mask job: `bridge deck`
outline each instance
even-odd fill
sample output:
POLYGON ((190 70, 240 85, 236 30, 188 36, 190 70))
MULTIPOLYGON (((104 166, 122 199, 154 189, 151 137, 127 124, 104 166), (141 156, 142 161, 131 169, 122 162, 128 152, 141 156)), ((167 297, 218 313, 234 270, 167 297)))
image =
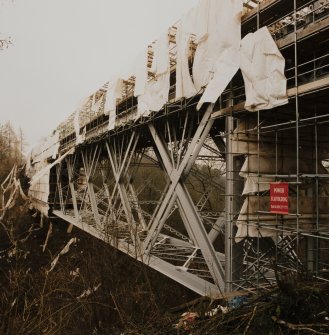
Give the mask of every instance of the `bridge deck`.
MULTIPOLYGON (((158 112, 153 112, 146 116, 137 116, 137 99, 132 95, 133 78, 125 81, 125 94, 116 107, 115 129, 109 130, 109 116, 104 114, 104 100, 107 84, 90 97, 80 117, 79 134, 85 139, 77 145, 73 114, 60 127, 60 156, 74 148, 74 153, 57 162, 50 170, 50 193, 49 202, 52 214, 106 242, 202 295, 221 295, 224 290, 252 290, 274 284, 273 257, 277 258, 277 269, 294 271, 306 269, 322 280, 329 280, 325 270, 328 266, 329 173, 326 168, 329 164, 328 135, 329 50, 327 44, 329 24, 329 2, 297 0, 295 9, 293 1, 279 0, 265 0, 258 5, 250 0, 249 11, 242 17, 242 36, 267 25, 286 61, 287 93, 289 103, 269 110, 250 112, 245 109, 245 89, 241 71, 237 73, 215 104, 206 105, 198 112, 196 106, 203 91, 189 99, 175 99, 175 42, 176 26, 170 28, 171 84, 168 103, 158 112), (269 210, 269 184, 281 181, 289 184, 289 215, 272 214, 269 210), (92 110, 92 100, 102 102, 97 110, 92 110)), ((192 43, 189 60, 192 67, 196 46, 192 43)), ((150 47, 149 62, 154 57, 150 47)))

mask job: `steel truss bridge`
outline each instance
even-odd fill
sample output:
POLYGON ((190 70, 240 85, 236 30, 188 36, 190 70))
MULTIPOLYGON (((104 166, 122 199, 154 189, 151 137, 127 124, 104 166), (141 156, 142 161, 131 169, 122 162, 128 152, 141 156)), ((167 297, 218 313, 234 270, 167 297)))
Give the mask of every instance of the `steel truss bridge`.
MULTIPOLYGON (((327 2, 296 0, 267 0, 260 3, 245 4, 251 8, 243 18, 242 27, 243 36, 267 24, 286 60, 286 76, 288 80, 289 104, 270 110, 251 113, 244 110, 244 89, 241 73, 237 74, 216 103, 207 105, 197 112, 196 105, 200 96, 167 104, 161 111, 135 121, 129 118, 136 108, 133 99, 121 103, 117 109, 117 119, 122 121, 120 127, 107 131, 108 116, 102 115, 92 118, 86 125, 85 141, 74 148, 74 153, 51 168, 49 204, 51 215, 68 222, 70 230, 75 226, 107 243, 201 295, 220 295, 223 291, 265 289, 275 282, 274 265, 281 270, 295 272, 299 269, 306 269, 322 280, 327 280, 329 227, 328 222, 328 198, 327 185, 329 176, 324 167, 327 156, 329 111, 329 48, 328 43, 329 21, 327 2), (293 204, 287 216, 269 214, 267 204, 268 192, 261 188, 264 178, 268 181, 284 181, 289 183, 293 204), (245 181, 239 172, 247 159, 256 161, 252 172, 258 189, 248 194, 242 194, 245 181), (239 241, 235 241, 236 225, 241 219, 241 207, 247 199, 250 210, 244 213, 247 227, 256 229, 257 235, 248 236, 239 241), (273 169, 263 171, 260 162, 267 155, 263 153, 272 152, 273 169), (306 212, 305 197, 311 202, 310 211, 306 212), (303 8, 308 8, 307 14, 301 15, 303 8), (311 163, 304 167, 306 159, 311 163)), ((64 153, 75 146, 75 132, 61 136, 60 152, 64 153)))

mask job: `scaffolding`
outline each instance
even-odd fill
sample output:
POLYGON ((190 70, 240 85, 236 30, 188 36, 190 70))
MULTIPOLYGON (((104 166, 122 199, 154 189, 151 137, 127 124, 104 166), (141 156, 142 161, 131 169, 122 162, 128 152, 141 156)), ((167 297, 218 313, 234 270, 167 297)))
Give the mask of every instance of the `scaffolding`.
MULTIPOLYGON (((123 80, 121 98, 116 101, 115 127, 109 129, 110 117, 104 113, 105 96, 109 83, 88 97, 79 109, 58 127, 61 156, 73 147, 75 151, 50 170, 50 192, 49 203, 52 214, 82 229, 195 291, 204 295, 218 295, 225 291, 266 289, 275 283, 277 275, 312 275, 321 280, 329 280, 329 227, 329 163, 328 136, 329 50, 328 46, 329 0, 254 0, 244 2, 244 14, 242 18, 242 37, 263 27, 267 27, 285 59, 288 103, 268 110, 246 111, 245 106, 245 90, 242 72, 238 72, 216 102, 197 110, 196 107, 203 91, 188 99, 175 97, 177 54, 176 45, 177 23, 168 30, 170 45, 170 78, 169 101, 160 111, 141 115, 137 113, 137 99, 132 92, 136 77, 132 76, 123 80), (282 183, 288 187, 289 209, 287 214, 274 213, 271 209, 271 186, 282 183), (80 136, 84 137, 81 143, 76 140, 80 136), (214 194, 218 200, 213 203, 214 194)), ((151 70, 155 43, 148 46, 148 80, 153 81, 154 74, 151 70)), ((196 44, 193 35, 189 47, 189 68, 193 66, 196 44)))
POLYGON ((328 1, 295 1, 290 2, 276 1, 264 1, 246 15, 242 29, 244 35, 267 24, 270 31, 286 60, 286 73, 288 88, 289 104, 272 110, 247 113, 243 110, 244 95, 238 77, 234 78, 230 88, 227 92, 227 99, 223 98, 221 109, 218 113, 220 118, 227 118, 226 132, 228 156, 227 160, 226 219, 231 228, 227 233, 228 248, 231 253, 231 268, 229 282, 232 289, 245 289, 266 287, 276 281, 276 272, 285 273, 294 273, 297 278, 302 274, 309 273, 322 280, 328 280, 328 176, 327 162, 328 128, 328 90, 329 58, 327 42, 329 5, 328 1), (270 211, 270 185, 278 182, 285 183, 289 189, 289 214, 275 214, 270 211))

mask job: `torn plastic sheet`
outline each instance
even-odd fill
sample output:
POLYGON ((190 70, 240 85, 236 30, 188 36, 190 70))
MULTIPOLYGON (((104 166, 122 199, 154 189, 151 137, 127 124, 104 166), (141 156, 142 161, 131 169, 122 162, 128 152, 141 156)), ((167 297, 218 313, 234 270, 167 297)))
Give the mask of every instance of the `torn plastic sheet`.
POLYGON ((109 113, 109 117, 108 130, 113 130, 115 127, 116 116, 116 112, 114 111, 110 111, 109 113))
POLYGON ((111 130, 115 128, 116 110, 117 100, 122 98, 123 80, 122 78, 116 78, 109 83, 107 92, 105 100, 104 110, 104 114, 109 115, 109 119, 108 130, 111 130))
POLYGON ((160 111, 164 105, 168 102, 169 91, 170 87, 170 75, 169 71, 166 73, 158 76, 152 80, 147 83, 146 87, 145 94, 138 96, 138 116, 147 116, 153 111, 160 111))
POLYGON ((153 50, 154 50, 154 55, 151 70, 151 72, 155 73, 156 76, 166 73, 171 69, 169 69, 170 65, 169 48, 169 40, 168 31, 167 31, 159 37, 155 43, 153 50))
POLYGON ((49 206, 48 201, 50 189, 49 183, 50 177, 50 167, 48 170, 47 166, 50 166, 46 162, 40 163, 39 162, 38 167, 42 169, 35 175, 37 175, 42 171, 43 171, 34 182, 33 184, 30 184, 28 194, 31 199, 34 208, 44 215, 48 217, 49 206))
POLYGON ((183 97, 189 98, 197 94, 197 90, 196 90, 190 73, 188 60, 190 55, 191 38, 194 28, 195 14, 196 16, 195 8, 192 8, 181 20, 179 24, 178 24, 176 36, 177 53, 176 62, 177 60, 176 69, 176 99, 179 99, 183 97))
POLYGON ((85 133, 84 131, 82 132, 84 133, 80 134, 81 127, 85 126, 86 116, 87 112, 88 114, 87 120, 90 121, 89 112, 92 105, 92 100, 90 96, 86 97, 88 98, 81 99, 83 100, 79 103, 79 106, 73 114, 72 116, 73 118, 73 127, 75 132, 76 138, 76 145, 78 145, 84 142, 85 138, 85 133))
MULTIPOLYGON (((201 23, 197 24, 202 26, 201 31, 197 32, 197 40, 199 43, 195 54, 193 66, 193 79, 196 90, 199 91, 209 83, 214 78, 216 71, 220 71, 222 66, 227 66, 227 64, 232 64, 231 55, 238 53, 241 39, 241 15, 243 8, 243 0, 206 0, 200 2, 198 6, 200 14, 196 16, 197 20, 201 20, 201 23)), ((216 78, 217 83, 221 84, 221 79, 216 78)), ((234 68, 238 68, 239 64, 237 63, 234 68)), ((217 97, 221 94, 219 90, 217 97)), ((237 58, 233 57, 234 61, 237 58)), ((215 89, 214 86, 210 89, 215 89)))
POLYGON ((49 270, 48 269, 47 274, 51 272, 53 270, 57 263, 60 257, 61 256, 65 254, 70 251, 70 246, 77 243, 77 239, 75 238, 71 238, 67 244, 65 246, 54 259, 51 264, 51 266, 49 270))
POLYGON ((138 97, 137 116, 147 116, 153 111, 158 112, 168 101, 170 85, 170 69, 169 46, 169 39, 168 32, 160 36, 156 42, 154 48, 154 55, 152 64, 151 71, 155 73, 155 76, 152 80, 148 81, 145 87, 145 93, 139 96, 138 97))
POLYGON ((246 175, 242 175, 240 172, 240 176, 244 177, 245 179, 245 183, 242 195, 244 195, 262 192, 268 191, 270 188, 270 182, 274 181, 274 179, 272 178, 267 178, 255 176, 246 175))
POLYGON ((51 135, 46 137, 34 148, 33 149, 31 153, 31 156, 33 163, 36 163, 50 158, 55 159, 58 153, 59 147, 59 133, 57 130, 51 135))
POLYGON ((203 103, 209 102, 210 103, 215 103, 216 101, 225 89, 235 75, 239 68, 239 51, 231 48, 224 51, 220 57, 217 61, 214 67, 214 75, 204 92, 197 105, 197 111, 202 107, 203 103))
POLYGON ((195 9, 194 24, 194 31, 196 38, 194 42, 198 44, 205 40, 208 36, 209 28, 208 24, 209 20, 210 6, 210 0, 199 0, 199 1, 195 9))
POLYGON ((253 33, 251 33, 244 37, 241 43, 241 69, 245 83, 246 99, 245 108, 250 111, 269 109, 288 103, 286 88, 286 78, 284 74, 285 60, 268 30, 266 26, 253 33))
MULTIPOLYGON (((60 157, 57 160, 50 164, 48 164, 36 174, 35 174, 30 182, 30 186, 32 186, 43 176, 48 172, 49 172, 51 168, 61 162, 65 157, 74 153, 75 149, 73 148, 72 148, 60 157)), ((49 180, 48 183, 49 185, 49 180)))
POLYGON ((134 95, 136 97, 141 95, 145 93, 145 90, 148 78, 148 50, 145 49, 137 58, 135 63, 135 67, 133 71, 135 76, 135 80, 134 95))
POLYGON ((145 93, 138 97, 137 116, 147 116, 150 112, 154 111, 156 112, 160 110, 168 100, 170 85, 170 69, 169 46, 169 39, 168 32, 160 36, 156 42, 154 48, 154 55, 152 64, 151 71, 155 73, 155 76, 152 80, 148 81, 145 87, 145 93))
POLYGON ((116 78, 110 82, 108 86, 107 92, 105 100, 104 111, 105 114, 110 114, 108 113, 116 110, 117 100, 122 98, 123 80, 122 78, 116 78))
POLYGON ((84 133, 80 134, 80 126, 79 122, 80 116, 80 110, 76 110, 74 118, 74 126, 76 137, 76 145, 78 145, 84 142, 85 138, 85 137, 84 133))

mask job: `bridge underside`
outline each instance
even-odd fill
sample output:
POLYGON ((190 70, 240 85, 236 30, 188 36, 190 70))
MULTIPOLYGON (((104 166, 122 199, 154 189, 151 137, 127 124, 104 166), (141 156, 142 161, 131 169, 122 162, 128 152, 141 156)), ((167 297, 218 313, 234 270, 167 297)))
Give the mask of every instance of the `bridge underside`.
POLYGON ((50 171, 50 190, 49 205, 52 214, 85 231, 202 295, 220 296, 224 291, 266 289, 275 283, 276 272, 309 272, 321 280, 328 280, 329 198, 329 127, 328 99, 329 89, 329 52, 327 41, 329 26, 327 5, 318 6, 318 1, 311 1, 313 9, 297 21, 297 15, 303 8, 309 8, 309 1, 297 1, 294 6, 278 0, 267 0, 247 13, 242 23, 243 35, 264 25, 268 26, 286 60, 286 70, 289 104, 268 110, 248 112, 244 109, 245 96, 242 76, 240 70, 216 103, 207 105, 197 112, 196 105, 200 96, 169 103, 159 112, 134 120, 135 106, 123 103, 117 107, 117 128, 108 132, 109 117, 103 114, 92 119, 80 133, 84 131, 85 141, 77 146, 74 132, 62 136, 60 150, 62 154, 73 148, 72 152, 54 164, 50 171), (286 182, 289 186, 289 215, 283 215, 270 213, 270 185, 274 182, 286 182), (287 24, 288 17, 296 19, 294 24, 287 24))

